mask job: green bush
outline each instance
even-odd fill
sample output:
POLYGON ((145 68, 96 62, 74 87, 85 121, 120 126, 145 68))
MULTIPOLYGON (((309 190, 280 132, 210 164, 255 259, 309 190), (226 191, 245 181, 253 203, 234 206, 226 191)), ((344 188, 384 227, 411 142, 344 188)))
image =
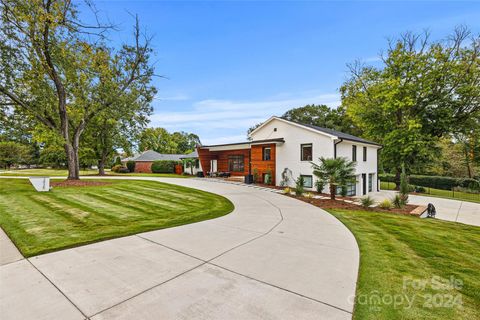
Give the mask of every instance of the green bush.
POLYGON ((121 163, 120 165, 114 165, 111 169, 112 172, 118 173, 119 171, 122 167, 121 163))
POLYGON ((131 160, 129 160, 128 162, 127 160, 126 167, 128 168, 129 172, 134 172, 135 170, 135 161, 131 160))
POLYGON ((315 182, 315 186, 316 190, 318 193, 322 193, 325 185, 325 182, 323 180, 319 179, 318 178, 315 182))
MULTIPOLYGON (((443 176, 436 176, 414 175, 409 176, 409 183, 413 185, 438 189, 447 190, 452 190, 452 188, 459 186, 466 188, 475 189, 475 187, 480 188, 480 184, 477 179, 463 178, 459 178, 443 176)), ((386 182, 395 182, 395 175, 391 174, 380 174, 379 177, 380 180, 386 182)))
POLYGON ((403 202, 400 195, 398 194, 396 194, 392 200, 393 206, 396 208, 402 208, 404 206, 403 203, 403 202))
POLYGON ((295 183, 296 185, 295 190, 295 194, 298 196, 302 196, 304 192, 304 180, 303 176, 299 176, 296 181, 295 183))
POLYGON ((390 210, 392 207, 393 206, 391 201, 389 199, 385 199, 379 203, 378 206, 379 208, 387 210, 390 210))
POLYGON ((370 196, 364 196, 366 197, 362 197, 360 200, 362 207, 366 208, 367 209, 371 207, 375 202, 370 196))
POLYGON ((117 172, 120 173, 130 173, 130 171, 127 167, 123 166, 121 166, 117 172))
POLYGON ((175 165, 179 163, 177 161, 169 160, 157 160, 159 161, 154 161, 151 166, 151 171, 154 173, 174 173, 175 171, 175 165))

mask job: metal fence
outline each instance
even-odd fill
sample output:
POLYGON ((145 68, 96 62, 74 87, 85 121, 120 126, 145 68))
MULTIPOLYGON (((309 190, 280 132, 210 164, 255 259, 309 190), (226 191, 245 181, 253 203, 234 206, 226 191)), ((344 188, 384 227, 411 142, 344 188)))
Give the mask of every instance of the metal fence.
MULTIPOLYGON (((413 192, 414 194, 435 196, 437 197, 450 198, 467 201, 480 202, 480 191, 470 190, 472 191, 456 190, 454 187, 450 190, 446 190, 435 188, 418 186, 414 186, 416 190, 413 192)), ((381 190, 395 190, 395 183, 387 181, 381 181, 381 190)))

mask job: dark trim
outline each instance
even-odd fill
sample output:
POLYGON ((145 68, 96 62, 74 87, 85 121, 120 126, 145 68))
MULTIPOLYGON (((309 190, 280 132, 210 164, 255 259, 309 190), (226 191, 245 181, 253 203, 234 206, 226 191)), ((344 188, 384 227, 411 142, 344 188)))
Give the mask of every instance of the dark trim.
POLYGON ((338 142, 334 142, 334 159, 338 158, 337 157, 337 145, 341 143, 342 141, 343 143, 343 139, 341 137, 338 142))
POLYGON ((303 162, 310 161, 308 162, 313 161, 313 143, 303 143, 305 144, 300 144, 300 161, 303 162), (311 154, 312 159, 310 160, 304 160, 302 159, 303 153, 303 146, 311 146, 312 152, 312 156, 311 154))
POLYGON ((309 188, 313 188, 313 175, 301 175, 303 174, 299 175, 304 178, 307 177, 311 178, 311 185, 309 186, 305 185, 305 179, 304 182, 304 187, 309 188))
POLYGON ((262 140, 250 141, 235 143, 222 144, 214 145, 208 145, 202 146, 199 148, 203 149, 215 147, 229 146, 240 145, 252 145, 265 143, 272 142, 278 142, 283 143, 285 142, 284 138, 277 138, 275 139, 268 139, 262 140))

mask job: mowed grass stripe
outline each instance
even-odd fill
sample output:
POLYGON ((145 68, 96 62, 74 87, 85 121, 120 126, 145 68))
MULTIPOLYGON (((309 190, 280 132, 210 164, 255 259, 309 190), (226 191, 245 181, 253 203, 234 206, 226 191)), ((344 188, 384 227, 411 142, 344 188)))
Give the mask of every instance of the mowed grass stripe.
MULTIPOLYGON (((192 196, 188 193, 182 193, 178 192, 174 195, 177 199, 176 201, 180 202, 185 201, 189 201, 190 203, 194 203, 201 204, 205 198, 208 198, 208 194, 197 193, 195 196, 192 196)), ((171 198, 172 194, 171 195, 171 190, 165 189, 159 188, 161 189, 155 189, 152 185, 152 187, 141 186, 137 186, 137 189, 141 189, 151 193, 157 197, 160 196, 163 198, 171 198)))
POLYGON ((128 195, 130 200, 128 201, 136 201, 142 203, 143 201, 154 206, 162 208, 168 211, 177 210, 184 211, 187 207, 185 202, 179 203, 175 201, 163 201, 160 199, 154 198, 154 195, 150 195, 145 193, 132 190, 127 191, 119 189, 111 190, 109 191, 113 193, 121 195, 128 195))
POLYGON ((109 181, 108 185, 80 187, 59 187, 48 193, 37 193, 27 180, 13 179, 3 179, 0 188, 0 225, 14 242, 23 254, 28 257, 53 251, 113 238, 205 220, 221 216, 233 211, 233 204, 223 197, 192 189, 154 182, 141 182, 133 180, 98 180, 109 181), (194 197, 195 203, 185 199, 194 197))
POLYGON ((84 218, 90 223, 110 223, 120 219, 115 215, 109 214, 100 210, 101 209, 94 206, 99 202, 97 201, 93 202, 89 201, 85 201, 85 199, 82 195, 78 194, 61 194, 55 193, 54 196, 56 199, 71 206, 88 213, 88 215, 84 218))
POLYGON ((45 209, 49 212, 54 213, 65 220, 70 222, 75 225, 76 224, 84 225, 87 223, 83 219, 79 219, 75 214, 79 213, 76 208, 72 208, 68 206, 64 206, 60 204, 55 202, 50 195, 33 195, 29 198, 37 204, 45 209), (72 213, 75 213, 73 216, 72 213))
MULTIPOLYGON (((153 197, 155 201, 155 203, 170 203, 175 204, 181 207, 185 207, 185 205, 188 201, 189 205, 199 205, 203 202, 196 201, 192 201, 187 199, 178 199, 172 200, 172 194, 168 195, 164 193, 156 192, 152 191, 152 192, 137 190, 128 189, 124 188, 118 188, 118 189, 123 191, 124 192, 129 192, 135 194, 136 196, 152 198, 153 197)), ((178 194, 173 195, 177 198, 180 195, 178 194)), ((174 207, 175 210, 178 207, 174 207)))

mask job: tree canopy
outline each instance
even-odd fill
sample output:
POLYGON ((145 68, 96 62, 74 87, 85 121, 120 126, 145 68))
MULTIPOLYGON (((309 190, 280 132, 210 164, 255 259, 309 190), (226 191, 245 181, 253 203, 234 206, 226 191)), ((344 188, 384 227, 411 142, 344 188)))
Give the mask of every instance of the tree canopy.
POLYGON ((457 28, 452 36, 443 41, 432 41, 428 33, 420 34, 406 33, 396 40, 389 42, 388 50, 382 57, 383 65, 379 67, 366 66, 358 62, 349 65, 350 77, 341 87, 342 103, 346 108, 347 113, 358 127, 363 130, 365 136, 383 144, 381 158, 384 166, 387 170, 396 172, 399 181, 401 165, 405 164, 407 172, 425 170, 438 155, 439 150, 438 146, 439 138, 451 134, 471 131, 471 119, 477 119, 480 115, 480 38, 471 34, 466 28, 457 28))
POLYGON ((153 150, 160 153, 173 154, 183 154, 191 152, 195 150, 196 146, 200 144, 200 140, 198 136, 192 133, 180 132, 169 133, 165 128, 146 128, 140 135, 138 148, 140 151, 153 150))

